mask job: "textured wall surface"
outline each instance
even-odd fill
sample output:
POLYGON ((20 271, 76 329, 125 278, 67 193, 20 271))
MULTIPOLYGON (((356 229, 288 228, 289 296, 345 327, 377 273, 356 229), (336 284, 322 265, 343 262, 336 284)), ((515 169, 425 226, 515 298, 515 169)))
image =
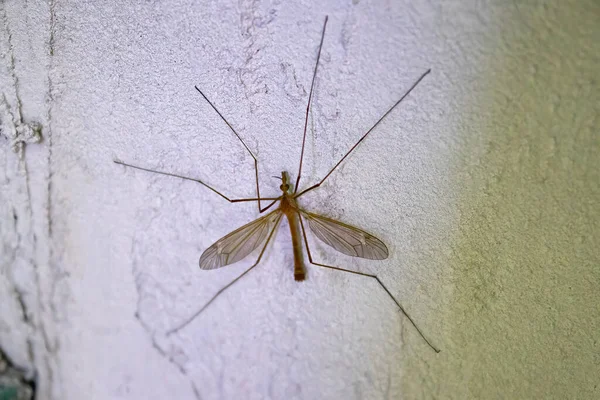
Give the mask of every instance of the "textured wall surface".
POLYGON ((229 1, 109 2, 59 0, 44 2, 0 1, 0 123, 0 345, 11 361, 37 378, 38 399, 399 399, 528 398, 591 399, 600 397, 600 138, 600 4, 594 0, 544 1, 327 1, 311 7, 308 2, 229 1), (338 253, 309 237, 317 261, 378 275, 442 353, 434 354, 373 279, 309 266, 307 282, 293 281, 293 258, 287 223, 283 222, 260 264, 184 329, 169 337, 165 333, 193 313, 224 285, 252 264, 252 258, 217 271, 199 271, 198 256, 216 239, 258 216, 254 204, 230 204, 198 184, 114 165, 113 158, 205 180, 232 197, 254 196, 252 159, 193 86, 201 86, 258 156, 262 195, 277 194, 281 169, 296 177, 306 103, 324 16, 330 17, 310 117, 303 186, 317 182, 390 105, 429 67, 433 71, 319 189, 302 198, 301 206, 361 227, 381 238, 391 250, 386 261, 357 260, 338 253))

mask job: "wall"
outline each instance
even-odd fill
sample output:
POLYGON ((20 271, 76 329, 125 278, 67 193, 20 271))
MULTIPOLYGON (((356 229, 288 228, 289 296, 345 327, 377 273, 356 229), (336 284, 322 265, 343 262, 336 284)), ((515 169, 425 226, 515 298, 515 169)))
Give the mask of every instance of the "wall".
POLYGON ((244 0, 236 2, 4 2, 0 4, 2 110, 0 218, 2 250, 0 257, 0 345, 10 359, 37 380, 37 399, 181 399, 578 398, 596 398, 600 392, 599 319, 600 286, 599 215, 599 100, 600 6, 593 0, 540 2, 468 1, 329 1, 317 6, 244 0), (213 241, 258 216, 254 204, 229 204, 199 184, 114 165, 115 159, 202 179, 233 197, 254 196, 253 159, 194 88, 197 84, 229 120, 258 158, 262 195, 276 194, 280 183, 273 176, 287 169, 295 180, 307 99, 324 15, 330 15, 309 122, 303 185, 315 184, 395 100, 429 67, 433 71, 319 189, 301 198, 301 206, 365 229, 385 241, 391 252, 386 261, 354 260, 309 237, 316 261, 377 275, 442 353, 432 352, 374 279, 309 266, 305 283, 292 280, 292 249, 286 222, 279 228, 260 265, 222 295, 203 314, 175 335, 165 335, 253 262, 251 258, 221 270, 199 271, 197 258, 213 241))

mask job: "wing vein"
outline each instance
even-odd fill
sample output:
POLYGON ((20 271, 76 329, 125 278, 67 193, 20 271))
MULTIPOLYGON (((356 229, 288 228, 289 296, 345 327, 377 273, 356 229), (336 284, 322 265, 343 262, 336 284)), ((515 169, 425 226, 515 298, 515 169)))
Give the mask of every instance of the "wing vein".
POLYGON ((342 253, 351 256, 369 259, 379 260, 386 259, 389 254, 388 250, 384 243, 374 236, 360 229, 344 223, 322 216, 302 210, 299 210, 308 221, 309 227, 318 239, 342 253))
POLYGON ((204 251, 200 258, 199 263, 201 269, 209 270, 218 268, 232 264, 243 259, 259 246, 265 239, 268 232, 279 216, 281 210, 277 209, 233 231, 220 239, 204 251))

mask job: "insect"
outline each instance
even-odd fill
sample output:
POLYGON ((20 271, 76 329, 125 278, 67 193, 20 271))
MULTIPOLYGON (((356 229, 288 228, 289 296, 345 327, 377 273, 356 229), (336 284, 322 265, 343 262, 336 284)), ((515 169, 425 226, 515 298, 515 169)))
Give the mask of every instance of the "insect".
POLYGON ((441 351, 431 344, 412 319, 379 278, 374 275, 318 263, 313 260, 307 239, 305 222, 316 237, 339 252, 351 256, 374 260, 382 260, 388 257, 388 250, 384 243, 374 236, 358 228, 302 209, 297 202, 302 195, 319 187, 393 109, 398 106, 431 70, 429 69, 420 76, 399 100, 395 102, 334 166, 319 182, 301 191, 298 191, 301 177, 309 114, 315 82, 328 19, 326 16, 323 27, 306 110, 302 146, 296 182, 293 186, 286 170, 281 173, 281 194, 277 197, 260 197, 258 170, 258 160, 237 132, 217 108, 197 86, 195 88, 221 118, 239 140, 253 158, 254 162, 257 198, 248 198, 232 199, 200 180, 167 172, 154 170, 114 160, 117 164, 146 171, 193 181, 199 183, 231 203, 244 202, 256 202, 261 215, 279 202, 278 207, 257 219, 239 228, 220 239, 204 251, 199 260, 199 267, 204 270, 216 269, 241 261, 259 247, 262 247, 255 263, 214 295, 205 305, 182 323, 167 333, 169 335, 181 330, 208 307, 217 297, 245 275, 259 263, 273 235, 283 216, 288 219, 293 246, 294 264, 294 280, 303 281, 306 277, 302 254, 302 242, 303 240, 310 264, 317 266, 368 277, 375 279, 391 298, 415 328, 426 343, 436 352, 441 351), (271 201, 267 206, 262 207, 261 201, 271 201))

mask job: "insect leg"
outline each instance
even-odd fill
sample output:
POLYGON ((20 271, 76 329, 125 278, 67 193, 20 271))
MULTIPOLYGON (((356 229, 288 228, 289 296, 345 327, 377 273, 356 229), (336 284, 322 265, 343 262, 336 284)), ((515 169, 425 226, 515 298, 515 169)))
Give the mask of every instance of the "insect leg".
POLYGON ((295 197, 299 197, 303 194, 320 186, 333 172, 337 168, 373 130, 399 103, 407 97, 410 92, 414 89, 427 74, 431 72, 431 69, 429 69, 423 73, 400 99, 386 111, 374 125, 362 136, 326 175, 321 181, 314 185, 306 189, 295 195, 295 197))
POLYGON ((265 199, 261 198, 260 194, 259 185, 258 166, 258 162, 256 157, 249 148, 238 133, 215 106, 199 88, 196 85, 195 88, 222 119, 240 141, 245 148, 254 160, 254 164, 256 185, 257 198, 258 202, 257 205, 260 213, 262 213, 268 209, 272 204, 262 209, 260 201, 265 199))
POLYGON ((167 332, 167 337, 181 330, 191 322, 199 315, 221 294, 245 275, 251 270, 258 265, 265 251, 267 246, 271 239, 275 231, 278 226, 281 219, 281 214, 277 219, 267 239, 265 244, 262 249, 255 263, 232 281, 222 288, 201 308, 190 317, 181 324, 167 332))
POLYGON ((322 49, 328 17, 326 15, 324 23, 316 62, 313 74, 306 111, 301 153, 300 157, 299 168, 296 182, 294 188, 294 194, 297 192, 301 176, 306 137, 308 121, 309 113, 313 92, 316 76, 322 49))
POLYGON ((437 353, 441 351, 430 343, 430 342, 425 336, 419 328, 414 321, 408 314, 402 306, 395 298, 382 282, 376 275, 368 274, 360 272, 345 269, 314 262, 310 251, 307 238, 305 229, 303 223, 302 219, 304 218, 300 217, 301 226, 305 244, 310 263, 317 266, 349 273, 369 277, 375 279, 391 298, 411 323, 425 342, 437 353))
POLYGON ((117 164, 145 171, 164 175, 192 181, 199 183, 231 203, 266 200, 271 200, 272 202, 264 209, 261 212, 265 211, 273 205, 279 198, 251 198, 231 199, 212 187, 202 181, 198 179, 187 177, 172 173, 161 171, 154 170, 130 164, 125 163, 119 160, 112 160, 117 164))

